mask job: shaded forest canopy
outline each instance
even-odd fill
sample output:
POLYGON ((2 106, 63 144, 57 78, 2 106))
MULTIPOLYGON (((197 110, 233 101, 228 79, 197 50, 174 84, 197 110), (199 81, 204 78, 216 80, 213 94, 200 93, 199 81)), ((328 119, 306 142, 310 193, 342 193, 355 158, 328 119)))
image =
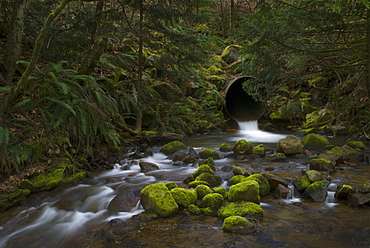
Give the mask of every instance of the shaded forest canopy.
POLYGON ((251 76, 257 80, 244 85, 244 90, 256 99, 267 104, 264 118, 269 121, 283 123, 293 129, 310 128, 318 132, 339 127, 349 127, 365 137, 370 130, 370 21, 369 2, 364 0, 287 0, 283 1, 213 0, 175 0, 171 1, 153 0, 38 0, 0 0, 0 174, 5 175, 22 171, 35 162, 44 163, 53 157, 65 156, 74 161, 81 155, 87 159, 109 151, 119 150, 126 140, 153 132, 162 133, 166 132, 192 134, 227 129, 225 121, 228 117, 223 114, 223 92, 229 81, 238 76, 251 76), (313 121, 314 112, 321 118, 313 121))

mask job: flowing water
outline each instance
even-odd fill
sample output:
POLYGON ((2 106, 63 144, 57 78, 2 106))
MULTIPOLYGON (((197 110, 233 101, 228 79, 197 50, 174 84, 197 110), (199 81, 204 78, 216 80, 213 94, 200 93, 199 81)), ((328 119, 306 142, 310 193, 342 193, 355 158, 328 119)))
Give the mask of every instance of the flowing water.
MULTIPOLYGON (((352 207, 345 201, 338 201, 333 197, 336 186, 341 183, 360 184, 370 179, 370 164, 359 164, 355 166, 342 166, 340 170, 331 174, 328 196, 326 202, 315 202, 301 197, 290 184, 290 193, 284 199, 273 193, 261 199, 261 205, 264 210, 264 217, 256 224, 259 228, 257 233, 249 235, 228 234, 222 231, 222 220, 216 217, 179 215, 168 218, 161 218, 149 221, 134 217, 143 212, 139 200, 139 191, 151 183, 173 181, 184 187, 182 180, 197 169, 191 165, 181 166, 174 166, 171 160, 157 152, 159 148, 153 148, 154 155, 141 160, 156 163, 161 170, 144 173, 140 172, 138 161, 127 158, 123 160, 112 169, 88 178, 80 184, 57 188, 51 191, 33 195, 23 204, 0 215, 0 247, 16 248, 21 247, 37 248, 64 247, 347 247, 370 247, 370 206, 352 207)), ((223 143, 232 144, 239 139, 243 138, 255 144, 263 144, 274 149, 277 141, 287 135, 259 131, 257 122, 240 123, 241 130, 218 135, 194 137, 184 142, 198 151, 203 148, 217 149, 223 143)), ((290 180, 301 175, 301 170, 308 168, 307 161, 312 158, 290 158, 288 162, 266 162, 262 159, 248 160, 238 160, 226 158, 227 153, 221 153, 223 158, 215 161, 218 174, 225 180, 223 186, 227 187, 226 180, 233 175, 219 169, 226 164, 249 168, 259 172, 267 171, 290 180)))

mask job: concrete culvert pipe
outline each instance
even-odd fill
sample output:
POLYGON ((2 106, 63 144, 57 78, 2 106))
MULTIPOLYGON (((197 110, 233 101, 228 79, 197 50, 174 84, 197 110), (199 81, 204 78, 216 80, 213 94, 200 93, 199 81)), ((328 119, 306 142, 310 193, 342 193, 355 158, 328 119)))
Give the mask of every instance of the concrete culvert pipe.
POLYGON ((241 77, 235 79, 231 81, 226 89, 225 94, 226 109, 229 116, 234 120, 238 122, 243 122, 257 120, 263 115, 264 111, 264 103, 255 101, 252 97, 243 90, 242 84, 246 81, 254 79, 250 77, 241 77))

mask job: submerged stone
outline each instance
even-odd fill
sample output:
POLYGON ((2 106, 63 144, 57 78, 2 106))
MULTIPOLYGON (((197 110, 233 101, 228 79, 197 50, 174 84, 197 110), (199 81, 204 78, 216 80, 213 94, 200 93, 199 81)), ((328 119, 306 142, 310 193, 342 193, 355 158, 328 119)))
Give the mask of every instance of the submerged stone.
POLYGON ((264 213, 262 207, 255 203, 246 201, 241 201, 243 202, 233 202, 229 203, 225 206, 220 208, 218 212, 219 216, 223 218, 226 218, 232 216, 241 216, 246 218, 255 219, 259 219, 263 217, 264 213))
POLYGON ((146 186, 140 193, 141 198, 140 198, 143 208, 147 211, 152 211, 156 214, 161 217, 167 217, 172 215, 178 212, 178 205, 173 197, 171 193, 166 186, 162 181, 161 183, 154 184, 146 186))
POLYGON ((227 218, 223 221, 222 229, 226 232, 241 234, 250 234, 255 232, 255 229, 254 224, 247 219, 240 216, 231 216, 227 218))

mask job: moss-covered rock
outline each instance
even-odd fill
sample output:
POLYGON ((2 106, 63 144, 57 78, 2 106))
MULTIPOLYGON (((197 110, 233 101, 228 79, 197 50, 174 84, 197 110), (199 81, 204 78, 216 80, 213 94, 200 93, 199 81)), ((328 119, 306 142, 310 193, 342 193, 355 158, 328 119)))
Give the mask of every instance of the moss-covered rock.
POLYGON ((229 203, 225 206, 220 208, 218 212, 219 216, 223 218, 226 218, 232 216, 241 216, 246 218, 255 219, 259 219, 263 217, 264 213, 262 207, 255 203, 246 201, 241 201, 243 202, 233 202, 229 203))
POLYGON ((370 180, 364 183, 358 188, 358 192, 366 194, 370 193, 370 180))
POLYGON ((252 169, 250 168, 242 168, 238 166, 236 166, 232 168, 232 171, 234 175, 241 175, 248 176, 252 174, 252 169))
POLYGON ((202 159, 212 158, 215 159, 220 159, 220 156, 218 152, 214 150, 210 149, 201 149, 203 150, 199 151, 199 157, 202 159))
POLYGON ((208 194, 213 193, 213 191, 209 186, 205 185, 199 185, 194 189, 197 191, 198 199, 202 200, 204 196, 208 194))
POLYGON ((151 211, 161 217, 167 217, 177 213, 178 211, 178 205, 173 197, 171 193, 166 186, 162 181, 161 183, 154 184, 146 186, 140 193, 140 200, 143 207, 146 211, 151 211))
POLYGON ((193 204, 192 204, 187 207, 189 208, 187 208, 190 213, 196 215, 200 215, 202 212, 200 208, 193 204))
POLYGON ((314 133, 310 133, 306 135, 301 141, 305 147, 323 147, 330 144, 329 140, 327 139, 326 138, 314 133))
POLYGON ((308 178, 307 175, 303 175, 305 176, 298 177, 297 180, 294 181, 294 185, 297 189, 299 192, 303 192, 311 183, 308 178))
POLYGON ((258 182, 253 180, 248 180, 250 181, 246 181, 230 186, 228 197, 230 201, 249 201, 260 205, 260 201, 259 186, 258 182))
POLYGON ((349 193, 355 192, 352 186, 348 185, 343 185, 339 187, 338 187, 334 195, 335 198, 337 199, 341 199, 346 200, 348 196, 349 193))
POLYGON ((166 185, 166 187, 170 190, 178 187, 178 185, 174 182, 168 182, 164 184, 166 185))
POLYGON ((253 148, 253 153, 261 157, 264 157, 266 153, 265 150, 265 146, 262 144, 261 144, 257 145, 257 146, 253 148))
POLYGON ((313 183, 308 186, 304 192, 305 197, 306 196, 308 196, 312 199, 317 202, 322 202, 326 200, 327 194, 327 188, 329 184, 329 182, 325 180, 321 180, 323 181, 318 181, 313 183))
POLYGON ((330 125, 334 119, 332 114, 331 113, 328 109, 322 109, 313 112, 306 115, 306 122, 304 126, 303 124, 303 128, 306 128, 314 126, 321 126, 325 124, 330 125))
POLYGON ((238 45, 228 45, 223 51, 221 55, 222 60, 226 62, 228 64, 230 64, 238 60, 240 56, 240 51, 239 51, 241 47, 238 45))
POLYGON ((321 173, 317 172, 319 171, 313 170, 309 170, 304 173, 308 176, 307 177, 311 183, 318 181, 321 181, 323 177, 322 177, 321 173))
POLYGON ((254 224, 247 219, 243 217, 239 216, 230 216, 225 219, 222 226, 223 231, 232 233, 241 234, 250 234, 255 232, 255 229, 254 224))
POLYGON ((214 170, 212 170, 210 166, 206 164, 203 164, 199 166, 197 170, 192 173, 192 175, 194 178, 194 179, 203 173, 205 173, 214 174, 214 170))
POLYGON ((204 185, 209 186, 211 185, 207 182, 205 181, 198 181, 196 180, 188 183, 189 188, 195 188, 200 185, 204 185))
MULTIPOLYGON (((200 166, 204 164, 208 165, 213 171, 217 170, 215 168, 215 163, 213 158, 212 157, 208 157, 208 158, 201 160, 198 165, 200 166)), ((209 173, 211 173, 210 171, 209 173)))
POLYGON ((297 137, 293 135, 290 135, 285 138, 279 140, 276 147, 276 152, 280 152, 283 153, 288 156, 291 155, 300 153, 303 151, 303 147, 304 147, 300 139, 297 137))
POLYGON ((325 171, 331 172, 335 171, 335 166, 336 166, 335 162, 331 161, 332 160, 322 159, 312 159, 310 162, 310 170, 325 171))
POLYGON ((208 184, 212 187, 218 186, 222 184, 222 178, 220 176, 208 173, 203 173, 198 176, 197 176, 195 180, 198 181, 203 181, 208 182, 208 184))
POLYGON ((194 204, 197 200, 198 197, 197 192, 196 190, 190 190, 182 188, 174 188, 170 190, 170 191, 178 206, 188 207, 189 205, 194 204))
POLYGON ((205 208, 210 208, 214 210, 216 210, 220 208, 224 200, 224 198, 221 194, 217 193, 212 193, 204 196, 201 203, 201 206, 205 208))
POLYGON ((220 145, 219 150, 222 152, 228 152, 232 151, 232 147, 228 144, 224 143, 220 145))
POLYGON ((252 143, 251 143, 244 139, 240 139, 232 146, 232 150, 235 156, 243 155, 247 155, 252 153, 253 151, 253 147, 252 143))
POLYGON ((2 212, 7 210, 12 207, 17 205, 25 200, 26 200, 27 196, 31 194, 31 191, 28 189, 19 189, 17 190, 2 197, 1 196, 0 205, 0 211, 2 212))
POLYGON ((259 193, 261 197, 269 194, 270 192, 270 187, 269 183, 265 177, 261 174, 253 174, 246 178, 246 180, 254 180, 258 182, 259 186, 259 193))
POLYGON ((271 155, 265 157, 265 161, 272 162, 270 161, 278 162, 282 162, 287 161, 287 157, 284 153, 280 152, 276 152, 278 153, 275 153, 271 155))
POLYGON ((226 194, 226 188, 224 187, 214 187, 213 190, 215 193, 219 193, 220 194, 225 198, 226 194))
POLYGON ((180 150, 185 149, 188 147, 180 141, 173 141, 166 144, 167 145, 162 146, 159 152, 160 152, 168 156, 171 155, 180 150))
POLYGON ((366 148, 365 144, 361 141, 350 141, 346 142, 346 145, 350 146, 351 148, 358 149, 362 150, 366 148))
POLYGON ((234 185, 242 182, 247 180, 247 177, 243 175, 237 175, 233 176, 233 177, 229 179, 228 184, 229 185, 234 185))

